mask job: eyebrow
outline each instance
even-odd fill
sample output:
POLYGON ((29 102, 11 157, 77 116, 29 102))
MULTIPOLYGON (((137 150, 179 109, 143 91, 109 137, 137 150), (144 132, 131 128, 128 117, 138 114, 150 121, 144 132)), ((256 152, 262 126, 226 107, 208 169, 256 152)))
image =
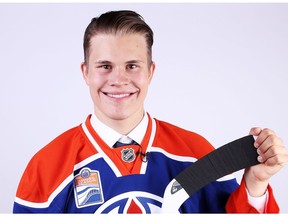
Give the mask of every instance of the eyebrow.
POLYGON ((112 62, 107 60, 99 60, 94 62, 96 63, 94 64, 112 64, 112 62))
MULTIPOLYGON (((99 60, 95 61, 95 64, 114 64, 110 61, 106 60, 99 60)), ((144 61, 140 60, 136 60, 138 59, 134 60, 130 60, 125 62, 126 64, 141 63, 146 63, 144 61)))
POLYGON ((125 62, 129 64, 138 63, 146 63, 144 61, 140 60, 132 60, 125 62))

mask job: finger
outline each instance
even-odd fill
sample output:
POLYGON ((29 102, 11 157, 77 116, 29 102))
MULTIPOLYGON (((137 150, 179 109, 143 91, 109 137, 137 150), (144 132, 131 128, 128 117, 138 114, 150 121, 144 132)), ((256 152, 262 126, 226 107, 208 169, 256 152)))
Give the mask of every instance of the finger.
POLYGON ((257 149, 260 145, 262 145, 265 140, 267 140, 268 137, 272 135, 275 136, 276 136, 275 132, 267 128, 266 128, 262 130, 258 135, 255 141, 255 144, 254 144, 257 149))
POLYGON ((288 159, 288 154, 287 149, 283 146, 271 146, 264 154, 260 154, 259 157, 259 158, 263 164, 264 163, 267 165, 272 166, 277 165, 281 165, 287 163, 288 159))
POLYGON ((259 127, 254 127, 250 129, 249 135, 257 136, 261 133, 262 129, 259 127))
POLYGON ((273 146, 284 146, 284 145, 281 139, 275 135, 272 134, 267 137, 266 138, 264 141, 261 140, 262 143, 258 143, 256 138, 256 142, 255 146, 258 146, 257 149, 258 154, 264 154, 267 150, 273 146))
POLYGON ((282 155, 284 154, 279 155, 279 154, 277 155, 269 158, 263 163, 266 165, 271 167, 275 166, 276 167, 281 167, 281 168, 285 166, 288 162, 288 155, 282 155))

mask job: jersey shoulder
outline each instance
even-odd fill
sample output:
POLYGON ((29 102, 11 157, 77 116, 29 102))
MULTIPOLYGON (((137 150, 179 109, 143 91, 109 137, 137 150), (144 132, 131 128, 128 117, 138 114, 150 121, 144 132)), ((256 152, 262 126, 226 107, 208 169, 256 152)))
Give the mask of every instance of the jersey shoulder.
POLYGON ((75 164, 76 164, 82 161, 86 158, 96 153, 96 149, 89 142, 83 133, 81 125, 80 125, 66 131, 54 139, 35 154, 29 162, 21 178, 17 191, 16 196, 24 200, 32 202, 46 202, 48 198, 56 189, 64 181, 73 173, 75 164))
POLYGON ((195 132, 188 130, 167 122, 156 119, 157 129, 157 145, 162 148, 171 153, 183 156, 191 156, 197 158, 199 158, 207 154, 215 149, 206 138, 199 134, 195 132))

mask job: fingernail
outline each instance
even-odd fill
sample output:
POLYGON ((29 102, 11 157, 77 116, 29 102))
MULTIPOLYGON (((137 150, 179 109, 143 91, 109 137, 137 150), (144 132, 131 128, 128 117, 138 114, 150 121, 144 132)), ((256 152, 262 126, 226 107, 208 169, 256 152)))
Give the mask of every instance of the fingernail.
POLYGON ((262 162, 263 160, 264 159, 260 156, 257 157, 259 158, 257 158, 259 162, 262 162))
POLYGON ((255 148, 258 148, 259 146, 259 144, 255 142, 254 145, 255 148))

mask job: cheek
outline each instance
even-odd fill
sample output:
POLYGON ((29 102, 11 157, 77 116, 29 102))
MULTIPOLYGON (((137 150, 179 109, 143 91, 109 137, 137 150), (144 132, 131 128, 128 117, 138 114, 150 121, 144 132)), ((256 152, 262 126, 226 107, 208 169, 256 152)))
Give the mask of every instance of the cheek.
POLYGON ((97 98, 99 97, 99 92, 101 88, 103 85, 103 84, 100 79, 98 79, 94 77, 89 79, 89 85, 88 83, 90 94, 94 101, 96 100, 97 102, 97 98))
POLYGON ((134 81, 139 87, 146 88, 148 87, 150 82, 150 78, 147 73, 149 72, 145 72, 145 76, 143 72, 141 73, 136 74, 132 77, 131 77, 134 81))
POLYGON ((88 84, 90 88, 96 89, 102 87, 100 86, 104 85, 105 81, 103 78, 104 77, 98 76, 97 76, 93 75, 95 76, 89 76, 88 79, 87 85, 88 84))
POLYGON ((138 87, 140 90, 141 94, 145 97, 147 93, 149 87, 149 83, 150 83, 148 79, 144 79, 142 80, 138 80, 138 87))

